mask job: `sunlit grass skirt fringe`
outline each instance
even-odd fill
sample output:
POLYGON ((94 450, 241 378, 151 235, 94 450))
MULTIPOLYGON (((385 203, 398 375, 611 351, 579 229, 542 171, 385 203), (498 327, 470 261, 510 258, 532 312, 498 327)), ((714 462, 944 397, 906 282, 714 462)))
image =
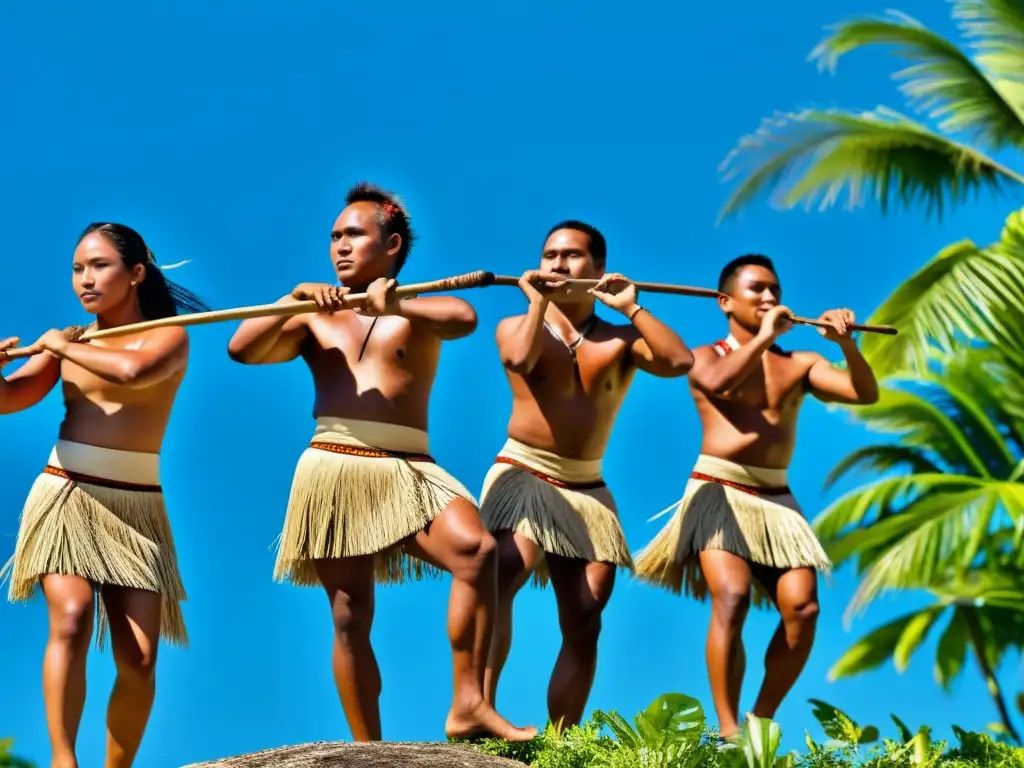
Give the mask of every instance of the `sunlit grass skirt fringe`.
MULTIPOLYGON (((481 516, 485 525, 493 533, 509 529, 537 544, 545 553, 592 562, 604 562, 632 570, 633 563, 618 516, 617 506, 612 495, 602 479, 601 460, 586 461, 567 459, 509 438, 485 477, 481 494, 481 516)), ((533 573, 534 586, 545 586, 550 578, 543 561, 533 573)))
MULTIPOLYGON (((753 563, 773 569, 811 567, 826 574, 831 571, 831 563, 787 485, 786 470, 747 466, 703 454, 698 458, 681 500, 661 514, 675 510, 671 518, 649 544, 635 556, 637 577, 678 594, 682 592, 701 601, 707 600, 708 588, 700 567, 699 553, 706 550, 725 550, 753 563)), ((755 604, 765 606, 768 596, 755 579, 755 604)))
POLYGON ((9 600, 13 602, 29 600, 44 575, 74 575, 88 580, 97 588, 98 646, 102 648, 109 623, 99 586, 133 587, 162 595, 161 638, 173 645, 187 646, 188 640, 180 603, 186 599, 159 477, 159 455, 104 448, 58 439, 43 472, 35 479, 23 508, 15 552, 0 574, 0 580, 10 578, 9 600))
POLYGON ((301 455, 295 469, 274 572, 274 579, 304 586, 320 585, 313 561, 375 554, 376 582, 386 584, 440 575, 437 569, 406 552, 405 540, 427 527, 457 496, 477 505, 472 493, 430 458, 427 432, 412 428, 369 421, 320 417, 309 447, 301 455))

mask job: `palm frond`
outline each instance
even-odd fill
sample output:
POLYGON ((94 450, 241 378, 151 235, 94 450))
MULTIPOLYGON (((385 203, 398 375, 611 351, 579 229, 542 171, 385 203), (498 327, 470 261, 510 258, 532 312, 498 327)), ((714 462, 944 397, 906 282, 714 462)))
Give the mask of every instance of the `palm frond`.
MULTIPOLYGON (((1024 366, 1017 364, 1012 356, 999 346, 981 347, 970 347, 954 353, 943 353, 933 350, 932 356, 940 362, 939 370, 927 374, 930 380, 940 379, 949 390, 964 393, 988 418, 988 425, 982 428, 989 434, 999 433, 1005 442, 1000 453, 1019 468, 1020 464, 1018 457, 1024 455, 1024 366)), ((965 426, 962 418, 956 419, 971 437, 972 430, 965 426)))
POLYGON ((953 16, 958 22, 963 33, 977 52, 979 63, 992 74, 999 78, 1009 97, 1015 100, 1019 107, 1024 101, 1024 90, 1020 87, 1024 80, 1024 4, 1019 0, 954 0, 953 16))
POLYGON ((904 467, 912 473, 941 473, 941 468, 935 465, 925 454, 921 448, 901 445, 881 444, 866 446, 852 452, 842 459, 828 474, 824 482, 825 489, 829 489, 842 478, 858 470, 865 470, 876 473, 882 473, 904 467))
POLYGON ((888 385, 880 387, 879 398, 875 404, 846 409, 853 419, 875 433, 899 434, 901 446, 917 448, 934 464, 941 464, 945 470, 982 477, 990 476, 989 467, 983 457, 950 414, 922 394, 888 385))
POLYGON ((756 133, 743 137, 720 165, 726 182, 737 178, 744 172, 738 166, 740 158, 749 160, 751 167, 719 213, 719 223, 755 199, 765 188, 778 192, 774 204, 789 209, 802 202, 809 208, 817 199, 820 211, 831 207, 848 187, 849 208, 862 205, 865 188, 869 188, 884 214, 894 202, 907 210, 924 203, 927 212, 941 218, 946 198, 958 205, 984 189, 997 194, 1008 186, 1024 184, 1024 177, 980 152, 941 135, 895 111, 881 106, 872 111, 854 115, 840 110, 805 110, 795 114, 779 113, 763 121, 756 133))
POLYGON ((968 627, 961 610, 956 607, 949 622, 940 637, 937 645, 934 672, 935 679, 944 690, 948 691, 952 683, 962 671, 966 656, 969 638, 968 627))
POLYGON ((933 494, 910 503, 902 513, 852 533, 831 546, 848 557, 856 554, 857 545, 862 541, 876 546, 886 541, 884 554, 875 561, 866 572, 846 611, 847 621, 885 590, 927 588, 964 571, 969 553, 964 550, 964 542, 982 541, 998 509, 1015 522, 1024 518, 1024 488, 1018 484, 989 481, 968 489, 950 493, 933 494))
POLYGON ((867 322, 893 324, 901 330, 898 336, 865 335, 861 348, 878 375, 884 377, 900 370, 921 371, 927 366, 927 350, 932 344, 947 352, 958 349, 963 340, 979 340, 999 346, 1006 355, 1020 364, 1024 362, 1024 247, 1018 247, 1017 237, 1024 239, 1024 229, 1020 229, 1020 216, 1007 220, 1003 237, 997 244, 981 249, 968 239, 948 246, 897 288, 871 316, 867 322))
POLYGON ((931 31, 915 19, 896 11, 889 11, 889 19, 865 19, 846 22, 834 26, 832 34, 820 43, 810 55, 821 67, 834 70, 841 55, 871 44, 893 44, 902 56, 918 63, 895 74, 896 79, 904 81, 899 89, 913 106, 928 113, 930 118, 939 120, 938 129, 944 132, 962 132, 997 149, 1006 145, 1024 146, 1024 112, 957 45, 931 31))
POLYGON ((931 626, 946 606, 933 606, 922 611, 905 614, 875 629, 853 644, 832 667, 826 676, 829 682, 859 674, 876 668, 894 656, 905 635, 910 634, 910 640, 919 635, 924 625, 931 626))
POLYGON ((983 485, 983 481, 975 477, 942 473, 918 473, 913 475, 885 477, 844 494, 813 519, 812 526, 824 545, 828 547, 850 534, 849 529, 872 524, 867 519, 869 514, 874 511, 877 519, 886 520, 899 516, 910 502, 939 493, 955 493, 965 490, 976 489, 983 485))

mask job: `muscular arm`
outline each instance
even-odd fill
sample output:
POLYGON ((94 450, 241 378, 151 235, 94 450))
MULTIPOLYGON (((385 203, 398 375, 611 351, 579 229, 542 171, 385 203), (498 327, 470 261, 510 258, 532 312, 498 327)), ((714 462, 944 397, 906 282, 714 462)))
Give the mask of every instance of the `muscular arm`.
MULTIPOLYGON (((230 340, 228 346, 228 355, 234 361, 248 365, 281 363, 290 361, 300 356, 302 343, 307 333, 305 318, 301 314, 290 317, 268 317, 248 319, 242 322, 230 340)), ((277 304, 290 303, 295 301, 290 296, 280 299, 277 304)))
POLYGON ((719 356, 712 347, 700 347, 694 353, 694 364, 690 371, 690 379, 700 388, 708 392, 719 395, 728 394, 745 380, 761 363, 762 355, 773 345, 773 340, 769 337, 758 336, 727 355, 719 356))
POLYGON ((547 301, 531 301, 527 314, 517 317, 506 318, 499 322, 496 332, 496 340, 503 365, 511 371, 521 375, 529 374, 537 363, 543 351, 543 324, 547 301))
POLYGON ((812 395, 824 402, 835 402, 853 405, 869 405, 878 401, 879 389, 875 375, 852 339, 840 345, 847 364, 847 370, 842 370, 835 367, 824 357, 814 354, 815 359, 808 372, 808 382, 812 395))
POLYGON ((0 415, 16 413, 32 407, 44 399, 60 379, 60 364, 58 359, 47 350, 31 357, 16 371, 6 378, 0 375, 0 415))
POLYGON ((423 325, 440 338, 446 340, 452 340, 469 336, 477 327, 477 315, 472 305, 462 299, 446 296, 434 296, 403 299, 399 300, 395 314, 404 317, 414 323, 423 325))
POLYGON ((170 327, 152 330, 138 349, 111 349, 84 343, 70 343, 57 354, 108 382, 134 389, 142 389, 162 382, 184 370, 188 359, 188 336, 183 327, 170 327))
POLYGON ((688 374, 694 363, 694 356, 680 336, 646 310, 639 310, 633 316, 632 323, 636 334, 630 346, 631 358, 639 369, 656 376, 667 378, 679 377, 688 374))

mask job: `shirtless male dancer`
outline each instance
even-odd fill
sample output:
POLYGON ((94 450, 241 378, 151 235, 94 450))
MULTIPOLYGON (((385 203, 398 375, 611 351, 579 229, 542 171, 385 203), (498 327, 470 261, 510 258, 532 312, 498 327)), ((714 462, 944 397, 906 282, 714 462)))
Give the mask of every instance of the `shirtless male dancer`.
POLYGON ((507 441, 485 479, 480 514, 499 542, 499 592, 496 624, 487 671, 488 697, 494 703, 500 674, 511 647, 513 598, 533 573, 537 585, 551 581, 557 601, 562 644, 548 689, 548 711, 552 722, 566 728, 580 722, 594 680, 602 612, 610 597, 617 567, 633 568, 613 498, 602 479, 602 460, 612 426, 637 368, 660 377, 685 376, 694 357, 676 333, 638 304, 637 287, 621 274, 605 274, 606 242, 599 230, 579 221, 566 221, 551 228, 542 250, 540 270, 525 272, 518 284, 530 303, 526 313, 501 320, 496 331, 497 346, 512 390, 513 405, 507 441), (560 287, 565 278, 601 279, 582 302, 561 301, 548 289, 560 287), (604 322, 595 313, 595 299, 622 314, 629 321, 620 325, 604 322))
POLYGON ((758 717, 772 718, 804 667, 812 646, 818 612, 816 570, 827 572, 832 566, 787 486, 787 470, 794 451, 798 413, 807 393, 824 402, 871 404, 878 399, 878 385, 850 330, 855 316, 847 309, 827 310, 819 319, 834 326, 819 332, 840 346, 848 368, 841 370, 815 352, 781 350, 775 340, 792 327, 790 310, 781 304, 781 286, 771 259, 754 253, 732 260, 721 272, 718 289, 727 295, 718 301, 729 320, 729 338, 697 349, 688 382, 704 429, 701 452, 674 515, 636 560, 636 576, 677 593, 684 591, 702 601, 711 594, 712 614, 706 649, 706 661, 722 737, 731 738, 739 732, 739 700, 746 659, 741 636, 754 585, 757 605, 767 597, 779 612, 782 620, 766 652, 764 681, 752 713, 758 717))
MULTIPOLYGON (((66 413, 46 467, 34 482, 23 509, 15 553, 3 570, 10 579, 10 601, 27 601, 39 583, 48 607, 50 631, 43 662, 43 689, 53 768, 78 768, 75 745, 85 701, 87 652, 94 626, 94 611, 100 616, 99 646, 109 628, 117 674, 108 707, 106 766, 122 768, 132 765, 141 742, 155 697, 155 666, 159 639, 186 646, 187 635, 179 602, 186 600, 160 482, 160 453, 169 417, 189 359, 189 340, 183 327, 168 327, 83 343, 75 341, 86 328, 47 331, 30 347, 35 353, 14 374, 0 380, 0 414, 10 414, 35 406, 61 381, 66 413)), ((104 329, 207 308, 199 299, 165 278, 140 234, 117 223, 93 223, 81 234, 73 258, 73 287, 85 311, 97 316, 93 328, 104 329)), ((14 337, 0 343, 0 349, 9 350, 19 341, 14 337)), ((11 361, 0 354, 0 367, 11 361)))
POLYGON ((430 458, 427 432, 428 404, 443 341, 466 337, 476 328, 477 316, 471 305, 457 297, 433 296, 396 300, 394 278, 407 260, 414 238, 405 209, 393 195, 367 183, 353 187, 331 233, 330 257, 341 285, 302 283, 278 303, 315 300, 323 310, 319 313, 245 320, 228 344, 233 360, 249 364, 283 363, 301 356, 311 370, 315 391, 316 430, 295 471, 275 569, 275 579, 324 588, 334 617, 333 672, 341 701, 355 741, 382 739, 378 702, 382 683, 370 640, 376 582, 397 584, 408 574, 420 578, 427 570, 442 569, 453 575, 447 623, 454 664, 454 700, 445 725, 448 738, 465 738, 485 734, 513 740, 530 740, 537 728, 514 728, 483 699, 484 668, 492 631, 496 583, 495 540, 482 525, 472 494, 430 458), (345 293, 369 292, 369 302, 359 309, 341 309, 345 293))

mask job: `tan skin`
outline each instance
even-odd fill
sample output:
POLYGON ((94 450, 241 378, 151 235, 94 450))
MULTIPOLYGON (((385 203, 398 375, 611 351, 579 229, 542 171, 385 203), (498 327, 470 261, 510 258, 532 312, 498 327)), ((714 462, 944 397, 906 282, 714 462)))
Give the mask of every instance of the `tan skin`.
MULTIPOLYGON (((807 351, 784 352, 775 345, 776 339, 792 328, 791 311, 780 303, 781 290, 777 276, 762 266, 746 265, 734 276, 727 297, 720 299, 720 307, 729 317, 729 330, 742 346, 722 357, 710 346, 697 347, 689 381, 703 429, 702 453, 747 465, 781 469, 789 466, 795 445, 798 414, 806 393, 825 403, 870 404, 878 401, 878 382, 850 334, 855 315, 847 309, 827 310, 819 319, 833 326, 819 331, 842 349, 848 370, 835 369, 822 355, 807 351)), ((701 552, 700 563, 712 597, 712 618, 705 655, 721 734, 729 738, 739 731, 739 699, 746 659, 740 634, 749 608, 752 582, 756 578, 771 597, 782 619, 766 653, 764 681, 752 714, 772 718, 803 669, 812 647, 818 612, 816 571, 802 567, 785 571, 754 565, 731 553, 714 550, 701 552)))
MULTIPOLYGON (((496 330, 496 341, 513 394, 513 409, 508 429, 510 438, 569 459, 594 460, 603 456, 611 429, 636 369, 661 377, 683 377, 693 363, 693 355, 678 335, 645 310, 637 311, 637 287, 620 274, 605 274, 603 265, 595 264, 586 234, 569 228, 554 231, 543 247, 540 269, 524 272, 519 285, 530 304, 526 314, 503 319, 496 330), (618 325, 599 321, 578 348, 575 364, 564 343, 543 328, 545 320, 562 340, 572 343, 593 313, 595 299, 633 320, 618 325), (565 278, 602 279, 590 292, 594 298, 583 302, 557 303, 557 289, 565 278)), ((580 722, 594 678, 602 613, 614 588, 615 566, 609 563, 587 562, 548 554, 546 560, 558 606, 563 641, 547 693, 550 720, 566 727, 580 722)), ((500 674, 508 655, 512 637, 512 602, 544 554, 534 542, 509 530, 498 533, 499 591, 496 625, 485 679, 490 702, 494 703, 500 674)))
MULTIPOLYGON (((35 354, 0 384, 0 414, 14 413, 37 405, 61 380, 66 413, 58 434, 62 439, 120 450, 159 453, 170 413, 188 362, 188 338, 182 328, 166 328, 104 340, 71 344, 60 330, 49 330, 32 345, 35 354)), ((43 683, 53 768, 77 768, 75 744, 85 700, 87 654, 93 630, 95 588, 100 590, 109 615, 111 640, 117 675, 108 708, 107 768, 125 768, 134 762, 155 697, 155 666, 158 646, 162 598, 158 593, 108 585, 95 585, 78 576, 50 574, 40 580, 49 611, 50 633, 44 657, 43 683)), ((86 236, 74 251, 73 286, 84 308, 96 316, 95 328, 108 328, 141 321, 137 291, 147 273, 144 265, 127 266, 115 248, 99 233, 86 236)), ((0 350, 17 347, 17 337, 0 342, 0 350)), ((0 368, 11 360, 0 354, 0 368)))
MULTIPOLYGON (((468 336, 476 328, 477 316, 471 305, 456 297, 425 297, 397 300, 393 292, 397 281, 388 278, 402 243, 398 235, 384 236, 378 221, 378 205, 359 201, 346 207, 335 222, 331 239, 331 259, 342 287, 310 283, 299 284, 281 303, 315 299, 324 311, 285 319, 265 318, 243 321, 230 342, 229 354, 237 361, 249 364, 279 363, 302 357, 314 377, 315 415, 377 421, 426 430, 430 394, 437 369, 442 341, 468 336), (371 295, 366 305, 344 310, 343 295, 366 290, 371 295)), ((477 509, 465 499, 455 499, 428 527, 405 542, 413 554, 453 575, 447 622, 455 675, 454 700, 444 728, 451 739, 488 734, 512 740, 530 740, 537 728, 516 728, 498 714, 483 696, 484 665, 492 630, 495 589, 495 541, 481 524, 477 509)), ((382 681, 370 640, 374 609, 373 555, 346 559, 318 561, 316 567, 332 610, 335 628, 333 666, 338 692, 355 741, 382 739, 378 702, 382 681)))

